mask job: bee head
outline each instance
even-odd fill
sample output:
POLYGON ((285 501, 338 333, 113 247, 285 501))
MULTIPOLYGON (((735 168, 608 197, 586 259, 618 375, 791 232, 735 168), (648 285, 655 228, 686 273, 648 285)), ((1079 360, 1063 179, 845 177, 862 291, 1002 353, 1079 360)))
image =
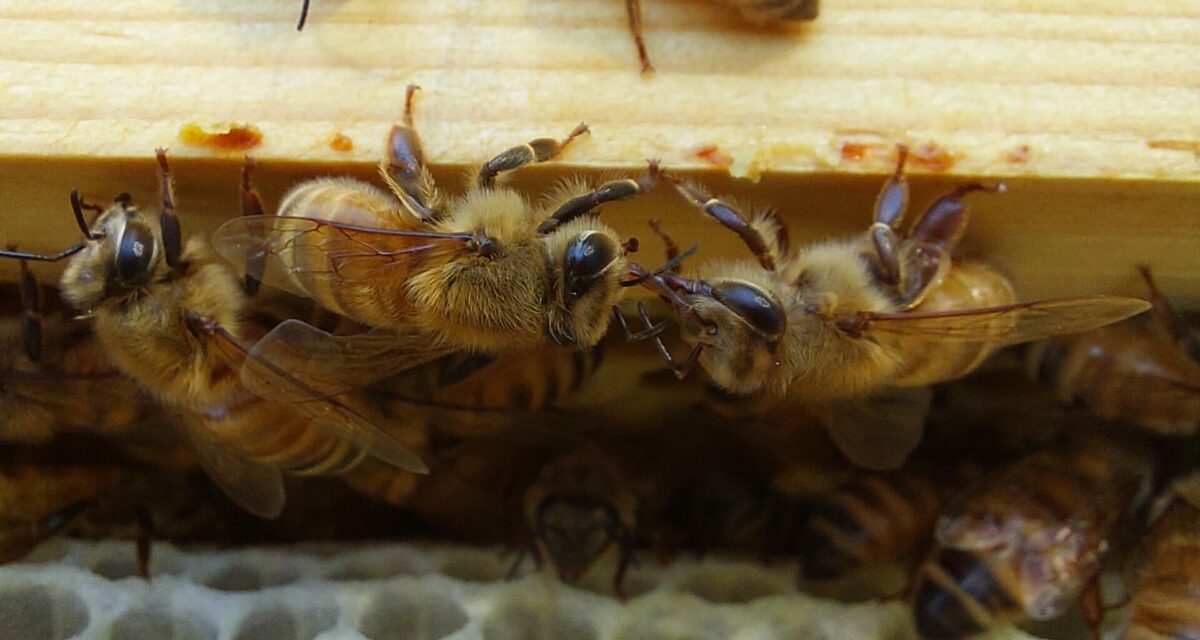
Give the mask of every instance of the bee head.
POLYGON ((563 345, 589 347, 597 343, 607 329, 611 318, 609 310, 619 301, 622 291, 620 280, 628 270, 627 253, 615 231, 592 219, 584 218, 566 224, 544 237, 548 255, 553 264, 547 332, 552 340, 563 345))
POLYGON ((575 582, 611 547, 619 541, 621 525, 616 509, 610 504, 593 495, 550 495, 543 500, 537 509, 534 533, 559 576, 565 582, 575 582))
POLYGON ((72 258, 63 274, 62 289, 72 304, 83 311, 94 308, 105 298, 136 290, 150 280, 162 259, 162 243, 157 219, 140 211, 134 204, 129 194, 121 194, 114 200, 113 204, 101 213, 87 231, 87 240, 82 251, 72 258))

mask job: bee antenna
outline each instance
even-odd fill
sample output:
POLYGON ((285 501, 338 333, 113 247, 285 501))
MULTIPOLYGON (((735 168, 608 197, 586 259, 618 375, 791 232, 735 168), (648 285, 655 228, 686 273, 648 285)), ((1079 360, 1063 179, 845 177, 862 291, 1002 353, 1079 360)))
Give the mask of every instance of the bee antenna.
POLYGON ((85 238, 92 241, 103 239, 106 234, 92 231, 83 214, 83 209, 94 210, 101 210, 98 206, 86 204, 80 196, 77 190, 73 189, 70 196, 73 212, 76 222, 85 238))

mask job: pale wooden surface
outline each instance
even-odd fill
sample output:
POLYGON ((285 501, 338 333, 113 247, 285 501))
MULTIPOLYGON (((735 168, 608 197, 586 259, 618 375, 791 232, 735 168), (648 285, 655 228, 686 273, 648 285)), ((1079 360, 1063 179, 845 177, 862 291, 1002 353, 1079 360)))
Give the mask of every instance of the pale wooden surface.
MULTIPOLYGON (((263 130, 262 180, 271 201, 293 180, 325 171, 369 176, 408 82, 424 85, 417 115, 427 154, 444 178, 456 183, 460 168, 534 135, 561 135, 583 119, 594 129, 562 158, 565 167, 528 171, 528 184, 539 184, 567 169, 637 168, 647 156, 659 157, 676 170, 701 171, 719 189, 780 208, 801 240, 864 228, 880 174, 890 168, 892 143, 932 144, 932 159, 913 168, 945 177, 918 179, 917 202, 965 175, 1008 176, 1010 194, 975 198, 979 211, 968 233, 968 249, 993 258, 1014 274, 1027 296, 1137 292, 1131 265, 1146 260, 1155 266, 1170 294, 1200 305, 1200 2, 1103 0, 825 0, 819 21, 789 30, 757 31, 742 26, 735 13, 701 0, 643 0, 649 49, 660 72, 650 80, 639 75, 620 0, 315 0, 308 28, 294 32, 300 0, 0 0, 0 187, 4 192, 0 241, 45 250, 75 241, 65 199, 73 185, 96 200, 129 189, 146 202, 153 190, 152 149, 169 145, 181 183, 180 202, 189 229, 204 232, 236 211, 236 176, 241 154, 184 146, 177 135, 185 123, 250 122, 263 130), (766 174, 759 185, 730 179, 695 155, 713 143, 732 156, 734 175, 766 174), (353 151, 333 151, 328 140, 339 131, 354 141, 353 151), (867 144, 861 160, 847 146, 867 144)), ((647 235, 640 218, 648 212, 664 217, 683 242, 702 238, 706 255, 736 252, 736 244, 662 192, 637 206, 612 209, 623 231, 647 235)))

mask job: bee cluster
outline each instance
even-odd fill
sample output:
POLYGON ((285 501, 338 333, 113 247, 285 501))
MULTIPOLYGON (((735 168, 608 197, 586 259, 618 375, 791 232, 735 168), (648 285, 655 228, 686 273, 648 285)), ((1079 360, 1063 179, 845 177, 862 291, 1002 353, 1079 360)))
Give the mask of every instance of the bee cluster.
POLYGON ((618 599, 632 558, 663 562, 680 553, 738 553, 762 560, 798 557, 803 587, 839 597, 906 597, 917 632, 928 639, 965 638, 1008 622, 1054 620, 1080 601, 1094 627, 1119 603, 1098 593, 1097 580, 1107 566, 1125 568, 1131 638, 1200 634, 1200 330, 1159 292, 1145 268, 1149 299, 1086 297, 1022 302, 996 266, 957 257, 972 193, 1003 191, 1002 184, 967 183, 910 216, 903 146, 862 235, 793 247, 784 222, 766 214, 748 215, 652 162, 643 175, 594 184, 572 179, 534 205, 502 180, 508 172, 558 157, 587 127, 514 146, 481 165, 463 196, 445 195, 425 167, 410 88, 404 119, 390 130, 378 185, 346 178, 318 178, 295 186, 270 214, 254 188, 254 163, 247 159, 240 182, 242 209, 208 240, 183 233, 167 152, 157 152, 161 189, 157 208, 141 209, 124 193, 102 208, 70 195, 83 241, 52 255, 3 250, 22 265, 20 286, 7 292, 0 364, 0 560, 15 561, 56 533, 136 537, 139 564, 146 573, 153 539, 230 544, 391 537, 435 537, 521 549, 569 584, 603 577, 618 599), (752 259, 693 263, 703 248, 681 249, 663 225, 650 223, 669 258, 659 266, 636 262, 637 242, 601 221, 599 207, 658 188, 674 189, 680 202, 740 237, 752 259), (27 263, 67 261, 56 297, 42 291, 27 263), (888 566, 904 575, 894 585, 872 573, 888 566))

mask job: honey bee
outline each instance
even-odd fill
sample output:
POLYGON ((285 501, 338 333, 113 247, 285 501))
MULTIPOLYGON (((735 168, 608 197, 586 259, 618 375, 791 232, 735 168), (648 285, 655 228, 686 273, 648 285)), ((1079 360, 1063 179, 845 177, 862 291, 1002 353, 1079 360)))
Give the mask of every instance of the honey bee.
POLYGON ((1057 397, 1066 404, 1080 403, 1093 414, 1104 419, 1127 421, 1162 435, 1187 436, 1195 434, 1200 427, 1200 359, 1187 351, 1189 338, 1194 331, 1172 307, 1156 286, 1148 268, 1142 266, 1141 273, 1148 286, 1159 331, 1152 330, 1132 320, 1071 336, 1056 337, 1031 346, 1027 352, 1026 367, 1031 376, 1053 389, 1057 397))
POLYGON ((629 560, 636 524, 637 498, 625 484, 620 473, 609 461, 597 454, 590 452, 565 454, 546 465, 537 481, 525 491, 524 502, 525 521, 540 558, 550 565, 560 580, 567 583, 576 583, 603 558, 615 553, 616 567, 612 581, 613 592, 623 598, 622 582, 629 560))
POLYGON ((310 298, 329 310, 381 331, 372 348, 359 341, 352 350, 335 337, 302 324, 285 322, 263 338, 259 348, 268 354, 281 341, 287 344, 272 355, 296 354, 293 369, 303 371, 315 357, 324 370, 340 370, 359 382, 378 379, 458 350, 493 354, 553 342, 580 348, 593 346, 606 332, 628 271, 627 253, 637 247, 633 241, 623 245, 615 231, 594 217, 598 205, 639 195, 656 181, 656 163, 644 178, 609 181, 592 190, 580 181, 564 184, 544 205, 532 206, 514 190, 495 184, 498 175, 527 164, 551 160, 588 128, 581 124, 562 141, 542 137, 503 152, 484 164, 464 198, 447 199, 438 190, 426 166, 411 114, 415 85, 408 86, 403 122, 390 129, 387 158, 379 165, 387 192, 365 182, 342 178, 320 178, 300 184, 286 195, 276 215, 250 215, 225 222, 214 235, 214 246, 229 259, 263 265, 262 281, 310 298))
POLYGON ((870 231, 861 236, 790 249, 786 230, 774 216, 757 215, 748 219, 727 204, 703 194, 697 187, 668 178, 689 202, 739 236, 758 260, 701 264, 696 280, 670 272, 645 276, 646 284, 669 304, 692 351, 683 363, 677 364, 656 334, 652 340, 680 379, 699 364, 717 385, 736 395, 793 394, 820 407, 831 436, 855 463, 875 469, 896 468, 919 441, 930 400, 924 385, 951 380, 969 373, 1002 346, 1098 327, 1129 317, 1149 307, 1143 300, 1110 297, 1070 298, 1018 303, 1012 284, 994 268, 982 262, 951 261, 950 255, 963 233, 969 215, 961 199, 973 191, 1002 191, 1002 185, 966 184, 937 200, 909 226, 906 220, 908 186, 902 173, 908 150, 900 146, 897 168, 879 194, 870 231))
POLYGON ((22 261, 17 296, 21 302, 21 319, 0 318, 0 393, 0 442, 45 442, 64 431, 83 431, 111 436, 124 436, 150 416, 150 410, 135 383, 115 370, 85 324, 72 322, 57 315, 43 319, 41 289, 26 263, 22 261))
POLYGON ((82 465, 69 465, 5 464, 0 471, 0 564, 18 560, 28 554, 37 545, 55 535, 106 492, 121 482, 124 473, 117 467, 82 465))
POLYGON ((798 546, 802 577, 806 580, 820 582, 837 580, 862 568, 915 557, 925 552, 932 539, 934 524, 950 496, 951 481, 919 472, 900 472, 891 474, 860 474, 813 504, 798 532, 798 546))
POLYGON ((1166 508, 1158 517, 1129 562, 1126 580, 1131 596, 1132 615, 1131 625, 1123 637, 1127 640, 1152 640, 1156 638, 1170 638, 1189 639, 1200 638, 1200 565, 1200 475, 1193 475, 1181 481, 1171 493, 1166 508))
MULTIPOLYGON (((716 0, 719 3, 739 10, 748 22, 761 26, 775 24, 816 20, 819 14, 819 0, 716 0)), ((647 53, 642 33, 640 0, 625 0, 629 29, 636 45, 643 75, 654 70, 647 53)))
POLYGON ((179 420, 209 474, 237 503, 258 516, 275 517, 284 506, 281 468, 298 474, 339 473, 357 464, 368 453, 396 467, 422 472, 426 468, 411 450, 381 431, 346 400, 326 396, 250 350, 242 340, 257 329, 242 322, 246 298, 233 272, 213 256, 201 238, 193 237, 184 245, 174 207, 174 187, 164 150, 157 151, 162 202, 161 212, 140 211, 124 193, 89 226, 82 214, 86 204, 72 191, 73 214, 86 240, 54 255, 45 256, 11 251, 0 252, 1 257, 49 261, 70 258, 60 282, 64 298, 91 318, 94 334, 113 364, 159 400, 179 420))
POLYGON ((938 521, 935 531, 936 547, 920 571, 913 597, 913 612, 919 634, 928 640, 948 640, 969 637, 1001 623, 1030 619, 1042 621, 1059 617, 1098 573, 1120 522, 1143 500, 1153 478, 1150 458, 1131 448, 1097 438, 1030 454, 994 478, 986 479, 969 490, 938 521))

